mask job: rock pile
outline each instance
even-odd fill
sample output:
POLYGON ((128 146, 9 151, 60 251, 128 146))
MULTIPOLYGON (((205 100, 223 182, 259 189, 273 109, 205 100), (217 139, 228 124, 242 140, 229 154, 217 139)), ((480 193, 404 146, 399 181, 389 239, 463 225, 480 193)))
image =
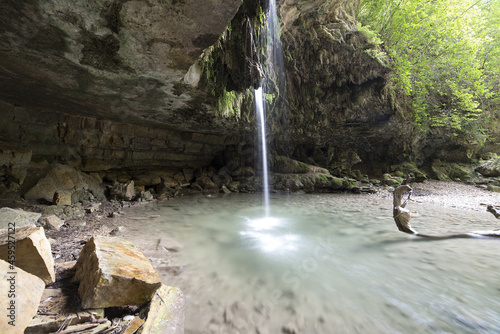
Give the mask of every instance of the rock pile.
MULTIPOLYGON (((0 270, 2 271, 0 289, 9 298, 2 298, 0 304, 1 308, 12 313, 11 317, 0 317, 0 332, 32 334, 54 332, 70 334, 83 331, 96 334, 100 333, 117 332, 130 334, 137 333, 183 333, 184 323, 184 297, 182 291, 178 288, 163 285, 158 275, 144 255, 130 242, 116 237, 94 236, 87 241, 76 261, 58 264, 66 275, 60 276, 56 282, 55 266, 50 244, 42 227, 36 227, 33 223, 35 218, 41 215, 19 210, 4 210, 8 219, 13 218, 22 227, 0 230, 0 270), (117 310, 123 315, 117 320, 107 320, 117 310)), ((39 221, 44 223, 46 228, 61 228, 63 222, 55 216, 42 216, 39 221)))

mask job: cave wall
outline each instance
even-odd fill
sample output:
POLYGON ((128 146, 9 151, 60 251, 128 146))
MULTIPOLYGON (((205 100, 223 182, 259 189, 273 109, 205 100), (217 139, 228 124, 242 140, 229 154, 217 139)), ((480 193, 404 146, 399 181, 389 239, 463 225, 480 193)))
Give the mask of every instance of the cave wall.
POLYGON ((133 175, 136 171, 153 170, 176 170, 209 166, 214 156, 224 150, 226 144, 238 141, 237 121, 218 118, 214 110, 214 98, 198 85, 203 72, 198 62, 205 48, 216 42, 241 5, 242 0, 125 0, 86 1, 80 0, 7 0, 0 3, 0 118, 0 180, 8 189, 17 190, 23 183, 29 170, 34 174, 38 167, 54 163, 68 164, 84 171, 100 171, 121 170, 133 175))

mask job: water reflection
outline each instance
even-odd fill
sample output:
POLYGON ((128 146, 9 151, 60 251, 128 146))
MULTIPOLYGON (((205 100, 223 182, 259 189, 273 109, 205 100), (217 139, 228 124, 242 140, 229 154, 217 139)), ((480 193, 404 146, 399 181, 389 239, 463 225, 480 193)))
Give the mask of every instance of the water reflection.
POLYGON ((248 217, 244 217, 246 223, 243 230, 239 232, 240 236, 244 239, 250 248, 256 248, 261 251, 268 253, 285 253, 297 250, 300 239, 300 235, 288 233, 287 225, 291 222, 283 218, 271 217, 258 218, 252 219, 248 217))

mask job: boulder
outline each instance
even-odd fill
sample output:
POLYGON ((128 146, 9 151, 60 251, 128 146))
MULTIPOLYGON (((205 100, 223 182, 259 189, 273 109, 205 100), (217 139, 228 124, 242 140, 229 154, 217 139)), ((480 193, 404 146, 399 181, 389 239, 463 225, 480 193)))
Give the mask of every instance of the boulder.
POLYGON ((13 267, 7 262, 0 260, 0 289, 2 296, 0 299, 0 308, 2 311, 2 316, 0 316, 0 329, 1 333, 20 334, 24 333, 26 328, 36 314, 46 284, 38 277, 27 272, 17 267, 13 267))
POLYGON ((75 266, 76 270, 74 280, 80 282, 78 291, 81 299, 83 308, 101 308, 131 305, 140 305, 150 301, 154 293, 161 285, 161 279, 146 258, 131 242, 118 238, 98 236, 93 236, 86 244, 82 250, 75 266))
POLYGON ((310 171, 310 167, 308 164, 283 156, 270 156, 269 165, 271 171, 276 173, 293 174, 306 173, 310 171))
POLYGON ((185 298, 183 293, 180 288, 162 285, 152 299, 147 316, 146 322, 144 323, 142 333, 180 334, 184 333, 184 321, 185 317, 184 313, 185 307, 185 298))
POLYGON ((496 177, 500 176, 500 158, 497 159, 492 161, 490 161, 476 168, 476 171, 483 175, 483 176, 492 177, 496 177))
POLYGON ((14 145, 0 141, 0 175, 4 175, 8 181, 6 185, 12 188, 12 184, 22 185, 27 175, 27 172, 32 155, 32 151, 31 149, 14 145))
POLYGON ((136 194, 133 180, 132 180, 125 183, 116 183, 111 187, 110 191, 110 195, 113 199, 130 201, 134 198, 136 194))
POLYGON ((46 216, 42 216, 39 221, 45 229, 52 230, 58 230, 64 225, 64 221, 55 215, 48 215, 46 216))
POLYGON ((36 185, 24 194, 25 199, 32 200, 51 202, 53 201, 55 192, 67 191, 71 192, 84 189, 92 192, 94 196, 100 200, 105 198, 103 185, 93 176, 80 172, 70 166, 57 164, 53 168, 44 178, 40 179, 36 185))
POLYGON ((2 207, 4 208, 0 208, 0 229, 6 229, 9 227, 13 227, 18 228, 29 225, 34 225, 42 215, 40 213, 30 212, 25 211, 21 209, 14 209, 6 207, 2 207))
POLYGON ((62 206, 67 206, 72 205, 72 193, 69 191, 56 191, 54 194, 52 204, 62 206))
POLYGON ((60 206, 54 205, 45 207, 43 214, 46 215, 55 215, 61 219, 66 220, 71 220, 83 218, 85 215, 85 211, 81 203, 77 203, 70 206, 60 206))
POLYGON ((31 225, 19 228, 16 228, 14 236, 7 231, 0 235, 0 259, 4 260, 8 260, 8 251, 12 249, 12 244, 8 242, 14 237, 15 241, 14 256, 15 254, 15 266, 20 268, 42 279, 47 285, 55 282, 54 260, 51 251, 51 247, 42 227, 36 227, 31 225))
POLYGON ((459 180, 464 181, 474 179, 476 175, 471 164, 442 162, 441 160, 435 159, 432 164, 432 170, 436 177, 438 179, 442 181, 454 181, 459 180))

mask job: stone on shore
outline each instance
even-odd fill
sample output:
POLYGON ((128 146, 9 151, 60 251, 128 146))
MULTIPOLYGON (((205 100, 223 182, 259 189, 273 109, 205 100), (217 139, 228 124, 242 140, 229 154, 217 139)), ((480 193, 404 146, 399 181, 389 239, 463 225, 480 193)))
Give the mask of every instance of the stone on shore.
POLYGON ((6 207, 2 207, 4 208, 0 208, 0 229, 6 229, 10 227, 18 228, 30 225, 34 225, 41 216, 41 213, 28 212, 21 209, 14 209, 6 207))
POLYGON ((185 306, 185 298, 183 293, 180 288, 162 285, 154 295, 150 305, 146 321, 144 324, 142 333, 180 334, 184 333, 184 322, 185 316, 184 312, 185 306))
POLYGON ((161 285, 161 279, 143 254, 130 242, 119 238, 98 236, 93 236, 86 244, 82 250, 75 266, 76 270, 74 280, 80 282, 78 291, 81 299, 83 308, 101 308, 131 305, 140 305, 150 301, 155 292, 161 285))
POLYGON ((0 299, 0 308, 2 311, 2 316, 0 316, 0 330, 3 333, 16 334, 22 334, 37 312, 41 297, 45 287, 45 283, 39 278, 17 267, 13 268, 10 264, 0 259, 0 289, 2 296, 0 299), (16 296, 9 297, 10 291, 16 296))
POLYGON ((133 180, 132 180, 125 183, 115 183, 110 189, 110 197, 116 200, 122 200, 131 201, 136 195, 136 193, 133 180))
POLYGON ((24 194, 25 199, 30 200, 41 200, 52 203, 56 192, 68 192, 72 193, 78 190, 86 190, 92 193, 94 197, 100 200, 105 199, 104 190, 98 179, 93 176, 80 172, 69 166, 57 164, 44 178, 40 179, 36 185, 24 194))
POLYGON ((492 177, 496 177, 500 176, 500 158, 497 158, 497 159, 486 163, 476 168, 476 171, 483 175, 483 176, 492 177))
POLYGON ((39 220, 39 221, 45 229, 58 231, 64 224, 64 223, 65 222, 55 215, 51 214, 53 215, 42 216, 39 220))
MULTIPOLYGON (((55 282, 54 260, 51 251, 51 247, 49 242, 42 227, 28 226, 15 229, 15 266, 24 270, 42 279, 47 285, 55 282)), ((8 260, 8 249, 13 245, 8 243, 12 235, 9 231, 4 231, 0 236, 0 259, 4 260, 8 260)))

